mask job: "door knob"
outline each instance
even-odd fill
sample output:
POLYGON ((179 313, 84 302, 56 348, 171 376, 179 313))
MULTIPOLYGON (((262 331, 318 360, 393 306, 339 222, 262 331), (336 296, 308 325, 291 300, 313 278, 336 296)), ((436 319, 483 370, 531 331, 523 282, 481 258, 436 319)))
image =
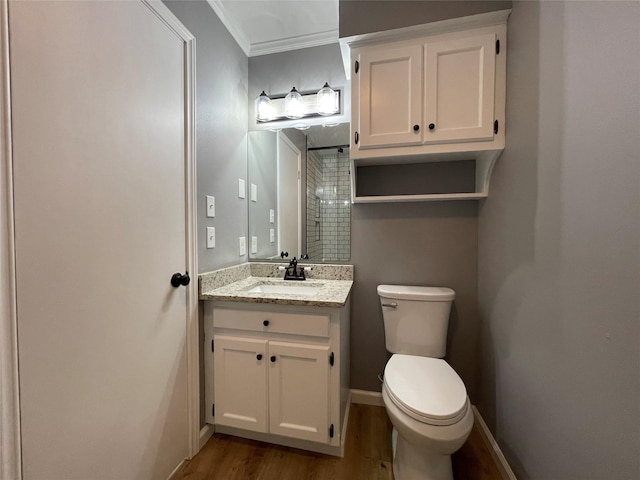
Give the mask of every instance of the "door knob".
POLYGON ((276 360, 276 356, 271 356, 270 359, 271 362, 275 362, 276 360))
POLYGON ((172 286, 176 288, 180 286, 185 286, 189 285, 190 281, 190 277, 187 271, 185 274, 178 273, 174 273, 172 276, 170 281, 172 286))
POLYGON ((413 130, 414 132, 418 132, 420 128, 421 127, 417 124, 413 125, 413 130))
POLYGON ((430 123, 428 126, 429 130, 433 131, 435 129, 435 125, 434 123, 430 123))
POLYGON ((257 360, 262 360, 263 356, 262 354, 257 354, 257 360))
POLYGON ((264 319, 263 324, 266 328, 269 324, 270 323, 269 320, 265 320, 264 319))

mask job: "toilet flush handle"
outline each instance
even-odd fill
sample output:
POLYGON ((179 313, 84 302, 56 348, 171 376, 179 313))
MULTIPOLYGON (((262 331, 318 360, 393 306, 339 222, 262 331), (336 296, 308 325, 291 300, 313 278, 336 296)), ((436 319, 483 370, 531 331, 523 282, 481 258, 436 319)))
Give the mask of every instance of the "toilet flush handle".
POLYGON ((384 307, 397 308, 397 304, 396 302, 392 302, 390 303, 382 303, 382 307, 384 307))

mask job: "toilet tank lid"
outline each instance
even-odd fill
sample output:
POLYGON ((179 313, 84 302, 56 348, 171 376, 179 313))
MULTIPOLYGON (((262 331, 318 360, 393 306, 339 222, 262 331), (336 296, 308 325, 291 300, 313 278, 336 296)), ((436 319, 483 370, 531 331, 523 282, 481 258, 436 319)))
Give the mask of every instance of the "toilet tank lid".
POLYGON ((444 301, 453 300, 455 297, 455 291, 449 288, 443 287, 406 286, 402 285, 379 285, 377 288, 378 295, 388 298, 424 301, 444 301))

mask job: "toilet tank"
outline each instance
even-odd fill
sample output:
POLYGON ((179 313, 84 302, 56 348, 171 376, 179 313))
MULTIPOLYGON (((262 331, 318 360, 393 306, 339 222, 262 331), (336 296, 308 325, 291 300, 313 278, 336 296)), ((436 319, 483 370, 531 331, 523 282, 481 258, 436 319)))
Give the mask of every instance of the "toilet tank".
POLYGON ((446 350, 447 333, 450 313, 452 302, 455 297, 455 293, 452 289, 443 287, 430 287, 391 285, 379 285, 377 289, 381 304, 383 314, 386 348, 391 353, 397 353, 438 358, 444 357, 446 350))

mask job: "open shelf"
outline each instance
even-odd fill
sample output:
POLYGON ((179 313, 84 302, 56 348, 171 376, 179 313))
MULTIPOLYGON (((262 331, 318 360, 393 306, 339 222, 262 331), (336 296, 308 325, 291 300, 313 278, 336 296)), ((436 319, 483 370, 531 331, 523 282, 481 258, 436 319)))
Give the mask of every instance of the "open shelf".
POLYGON ((495 163, 502 150, 488 150, 481 152, 475 152, 445 156, 423 157, 419 160, 409 157, 402 162, 395 158, 393 164, 379 158, 377 162, 368 159, 364 162, 351 159, 351 203, 389 203, 408 202, 476 200, 488 197, 490 177, 495 163))

